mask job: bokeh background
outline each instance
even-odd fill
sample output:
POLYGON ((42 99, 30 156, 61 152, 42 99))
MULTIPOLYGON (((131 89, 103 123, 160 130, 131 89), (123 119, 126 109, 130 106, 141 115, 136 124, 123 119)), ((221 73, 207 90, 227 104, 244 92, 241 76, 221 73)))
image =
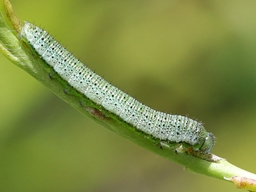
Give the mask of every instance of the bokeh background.
MULTIPOLYGON (((234 164, 252 172, 256 171, 256 155, 255 151, 256 141, 256 53, 256 1, 220 0, 207 1, 201 0, 180 1, 176 0, 143 0, 122 1, 116 0, 104 1, 74 0, 70 1, 56 0, 11 0, 16 12, 21 21, 27 20, 47 29, 50 33, 92 69, 115 85, 144 103, 158 110, 171 113, 185 115, 203 122, 208 131, 213 132, 218 139, 213 152, 234 164)), ((54 95, 50 91, 5 58, 0 56, 1 69, 0 74, 0 191, 7 192, 51 192, 81 192, 90 191, 94 192, 167 191, 177 192, 184 191, 238 191, 231 183, 184 171, 183 167, 142 148, 110 131, 73 109, 54 95)))

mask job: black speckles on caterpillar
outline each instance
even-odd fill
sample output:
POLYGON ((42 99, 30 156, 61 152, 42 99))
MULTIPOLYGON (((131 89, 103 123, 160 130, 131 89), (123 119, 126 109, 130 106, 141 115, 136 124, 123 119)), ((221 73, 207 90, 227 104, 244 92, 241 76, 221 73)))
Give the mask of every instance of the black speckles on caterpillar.
POLYGON ((173 115, 154 110, 140 102, 113 86, 88 68, 70 53, 45 31, 38 27, 30 23, 26 22, 21 31, 21 36, 29 42, 35 50, 56 73, 72 87, 77 91, 83 94, 88 98, 99 105, 118 116, 124 121, 132 125, 141 131, 152 136, 154 138, 172 143, 184 143, 184 146, 190 145, 193 150, 206 154, 210 152, 214 145, 214 137, 212 133, 207 132, 201 123, 184 116, 177 115, 173 115))

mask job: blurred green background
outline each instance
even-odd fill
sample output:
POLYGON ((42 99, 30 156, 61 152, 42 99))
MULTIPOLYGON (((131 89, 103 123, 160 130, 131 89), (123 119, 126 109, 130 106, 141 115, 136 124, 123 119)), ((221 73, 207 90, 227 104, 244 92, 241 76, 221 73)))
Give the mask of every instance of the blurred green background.
MULTIPOLYGON (((181 1, 162 0, 134 1, 103 1, 75 0, 69 1, 53 0, 11 0, 20 21, 28 20, 44 28, 91 68, 115 85, 144 103, 158 110, 171 113, 185 115, 203 122, 207 130, 215 134, 217 142, 213 150, 214 153, 245 169, 255 172, 256 168, 255 138, 256 110, 256 1, 221 0, 205 1, 201 0, 181 1)), ((110 131, 74 110, 54 95, 50 91, 5 58, 0 56, 1 69, 0 74, 1 99, 0 108, 0 191, 7 192, 51 192, 82 192, 87 191, 98 192, 159 191, 163 192, 198 191, 238 191, 233 185, 223 181, 184 171, 183 167, 142 148, 110 131)))

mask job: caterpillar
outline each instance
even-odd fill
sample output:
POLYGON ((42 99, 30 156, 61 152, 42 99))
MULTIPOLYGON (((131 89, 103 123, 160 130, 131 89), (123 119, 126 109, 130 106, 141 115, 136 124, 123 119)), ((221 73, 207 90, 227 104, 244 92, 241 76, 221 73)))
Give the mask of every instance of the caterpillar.
POLYGON ((194 150, 206 154, 210 153, 214 145, 214 137, 212 133, 207 132, 201 123, 187 117, 179 115, 173 115, 154 110, 138 101, 109 83, 91 70, 76 58, 51 36, 44 30, 26 21, 20 33, 20 34, 35 50, 46 63, 64 80, 72 87, 85 96, 97 104, 102 106, 107 110, 120 117, 124 121, 130 124, 140 131, 152 136, 154 138, 171 143, 180 143, 185 146, 190 146, 194 150))

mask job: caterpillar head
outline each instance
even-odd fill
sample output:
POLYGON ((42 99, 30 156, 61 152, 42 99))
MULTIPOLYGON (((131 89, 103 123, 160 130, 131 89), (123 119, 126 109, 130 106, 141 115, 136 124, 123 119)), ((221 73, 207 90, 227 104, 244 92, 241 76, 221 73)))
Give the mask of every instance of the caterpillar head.
POLYGON ((205 154, 210 153, 210 152, 212 149, 214 145, 215 141, 214 135, 211 133, 207 132, 207 136, 206 136, 204 141, 200 148, 199 147, 199 151, 200 151, 205 154))

